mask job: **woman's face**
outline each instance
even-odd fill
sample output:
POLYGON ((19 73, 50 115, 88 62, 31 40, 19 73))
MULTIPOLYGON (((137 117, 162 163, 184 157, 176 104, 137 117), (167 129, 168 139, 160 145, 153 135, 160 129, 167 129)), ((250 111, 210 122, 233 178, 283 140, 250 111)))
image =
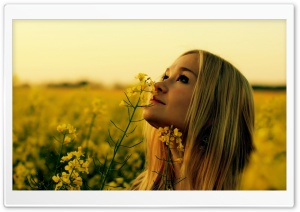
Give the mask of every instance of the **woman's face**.
POLYGON ((156 83, 155 87, 157 94, 152 97, 150 102, 153 106, 145 108, 143 115, 146 121, 153 126, 157 128, 162 127, 173 125, 173 126, 183 130, 184 126, 185 117, 190 103, 193 91, 197 80, 199 63, 198 62, 198 54, 188 54, 178 58, 166 71, 161 81, 156 83))

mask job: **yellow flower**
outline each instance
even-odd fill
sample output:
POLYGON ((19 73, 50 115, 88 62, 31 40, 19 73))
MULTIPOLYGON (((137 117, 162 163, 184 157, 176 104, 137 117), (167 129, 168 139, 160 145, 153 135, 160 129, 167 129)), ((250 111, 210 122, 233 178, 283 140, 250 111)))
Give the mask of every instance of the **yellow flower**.
POLYGON ((181 143, 182 141, 182 139, 178 137, 176 139, 176 143, 181 143))
POLYGON ((128 88, 126 91, 127 96, 130 97, 135 95, 136 93, 136 87, 131 87, 133 88, 128 88))
POLYGON ((122 100, 119 105, 120 106, 127 106, 127 103, 123 100, 122 100))
POLYGON ((60 179, 58 175, 57 176, 53 176, 52 179, 55 183, 57 183, 61 180, 60 179))
POLYGON ((72 174, 69 174, 65 172, 62 172, 61 178, 57 173, 57 176, 53 176, 52 178, 55 183, 57 183, 55 189, 55 190, 59 190, 60 189, 64 186, 64 189, 71 190, 80 190, 80 188, 82 185, 82 179, 79 175, 74 169, 72 172, 72 174))
POLYGON ((181 131, 180 133, 179 131, 176 127, 174 130, 174 135, 177 137, 181 137, 182 135, 181 131))
POLYGON ((70 142, 71 142, 71 138, 68 136, 66 136, 64 140, 65 145, 66 144, 70 142))
POLYGON ((73 169, 77 168, 80 168, 81 166, 80 165, 80 161, 78 159, 74 159, 74 160, 68 162, 68 164, 65 168, 65 170, 69 171, 70 173, 73 169))
POLYGON ((139 92, 142 91, 144 86, 139 85, 134 87, 133 88, 134 93, 135 92, 139 92))
POLYGON ((67 127, 68 130, 70 134, 76 133, 76 127, 75 129, 72 125, 68 124, 67 127))
POLYGON ((65 124, 61 124, 63 125, 58 125, 57 127, 57 131, 61 133, 67 129, 67 125, 65 124))
POLYGON ((156 95, 157 93, 155 86, 155 82, 153 81, 151 81, 149 87, 150 87, 150 91, 152 95, 156 95))
MULTIPOLYGON (((178 145, 177 146, 177 151, 179 151, 181 156, 183 151, 184 153, 184 147, 182 144, 182 138, 181 140, 182 133, 178 131, 180 130, 177 128, 173 129, 173 128, 172 124, 170 127, 167 126, 163 128, 160 127, 158 130, 158 132, 159 140, 166 143, 166 145, 174 145, 174 142, 175 140, 178 145)), ((183 159, 181 157, 176 160, 177 161, 175 162, 181 162, 179 161, 183 159)))
POLYGON ((76 139, 77 138, 77 134, 75 133, 72 134, 73 139, 76 139))
POLYGON ((79 173, 75 171, 73 171, 71 176, 72 178, 76 178, 79 177, 79 173))
POLYGON ((81 165, 80 169, 77 169, 82 172, 87 172, 85 173, 89 174, 89 169, 88 171, 89 166, 92 161, 92 158, 88 158, 85 162, 81 163, 81 165))
POLYGON ((159 127, 158 130, 158 134, 159 136, 163 135, 164 131, 165 130, 161 127, 159 127))
POLYGON ((170 139, 169 138, 166 134, 165 136, 161 136, 160 139, 162 142, 166 142, 170 139))
POLYGON ((60 162, 63 162, 71 160, 73 156, 73 152, 69 152, 71 153, 67 153, 67 156, 64 156, 62 157, 60 162))
POLYGON ((57 182, 55 189, 55 190, 59 190, 64 184, 68 184, 66 185, 70 184, 69 175, 67 173, 63 172, 62 175, 62 177, 59 177, 58 173, 57 176, 53 176, 52 179, 56 184, 57 182))
POLYGON ((92 113, 97 114, 105 114, 106 110, 106 106, 102 100, 98 98, 95 98, 92 102, 92 104, 91 109, 92 113))
POLYGON ((164 127, 164 133, 168 133, 169 129, 169 127, 164 127))
POLYGON ((140 95, 140 101, 143 103, 145 103, 146 99, 147 101, 147 97, 145 93, 146 92, 142 92, 140 95))
POLYGON ((56 184, 55 190, 59 190, 63 185, 63 182, 62 181, 58 181, 60 182, 56 184))
POLYGON ((121 184, 125 181, 124 180, 123 178, 115 178, 116 183, 120 185, 121 184))
POLYGON ((77 157, 75 158, 79 158, 84 155, 82 151, 82 147, 78 147, 78 151, 74 151, 73 154, 77 157))
POLYGON ((82 178, 80 177, 76 177, 73 181, 74 184, 78 187, 82 186, 82 178))
POLYGON ((183 152, 184 150, 184 145, 183 147, 182 143, 179 143, 177 147, 177 150, 183 152))
POLYGON ((70 173, 71 173, 73 169, 72 164, 68 164, 70 165, 65 166, 65 170, 69 172, 70 173))
POLYGON ((67 172, 62 172, 62 176, 61 179, 64 183, 69 184, 70 184, 69 174, 65 173, 67 172))
POLYGON ((74 151, 66 154, 68 155, 62 157, 60 162, 64 162, 69 161, 67 165, 65 166, 65 170, 69 172, 67 173, 73 173, 74 171, 85 172, 88 174, 89 174, 89 169, 88 171, 89 165, 92 161, 92 158, 88 157, 84 162, 84 160, 80 158, 85 155, 83 153, 81 147, 78 147, 78 151, 74 151), (74 156, 76 157, 71 161, 70 161, 73 157, 74 156))
POLYGON ((139 73, 135 78, 139 79, 140 81, 140 82, 144 80, 145 76, 147 76, 147 74, 141 73, 139 73))
MULTIPOLYGON (((126 95, 128 98, 137 94, 139 95, 139 99, 140 99, 138 107, 139 106, 143 107, 147 106, 149 106, 152 104, 145 104, 145 103, 148 99, 148 95, 146 94, 150 93, 155 94, 155 82, 150 79, 152 78, 148 77, 146 79, 147 74, 141 73, 140 73, 134 78, 136 78, 141 82, 137 85, 126 89, 126 95)), ((122 106, 132 106, 122 101, 119 105, 122 106)))
MULTIPOLYGON (((76 127, 75 129, 72 125, 68 124, 61 124, 63 125, 58 125, 57 128, 57 130, 59 133, 72 134, 73 139, 76 139, 77 136, 76 131, 76 127)), ((64 143, 68 143, 72 140, 66 137, 66 140, 65 138, 64 143)))

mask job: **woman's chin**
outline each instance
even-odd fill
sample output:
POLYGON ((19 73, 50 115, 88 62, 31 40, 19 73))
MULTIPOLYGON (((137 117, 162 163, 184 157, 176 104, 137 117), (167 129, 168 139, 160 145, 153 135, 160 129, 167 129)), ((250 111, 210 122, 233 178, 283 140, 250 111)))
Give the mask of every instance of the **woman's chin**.
POLYGON ((148 123, 149 124, 153 127, 158 129, 160 127, 165 127, 170 125, 164 122, 162 122, 162 120, 157 118, 144 116, 144 118, 148 123))
POLYGON ((150 109, 148 108, 143 111, 143 118, 152 126, 156 128, 169 126, 174 125, 172 126, 176 127, 180 129, 180 128, 177 122, 175 121, 170 119, 165 116, 164 114, 160 113, 156 113, 152 110, 148 110, 150 109))
POLYGON ((156 119, 154 114, 153 114, 149 111, 144 110, 143 115, 143 117, 152 127, 159 128, 159 120, 156 119))
POLYGON ((149 115, 144 113, 143 116, 144 119, 152 126, 156 128, 157 128, 154 120, 152 120, 154 119, 150 117, 152 116, 147 116, 149 115))

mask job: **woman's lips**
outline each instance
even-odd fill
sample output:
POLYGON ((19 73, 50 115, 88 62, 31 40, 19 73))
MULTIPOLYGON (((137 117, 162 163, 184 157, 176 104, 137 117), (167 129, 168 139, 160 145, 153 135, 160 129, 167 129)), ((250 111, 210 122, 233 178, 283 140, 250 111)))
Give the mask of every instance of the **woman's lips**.
POLYGON ((153 102, 165 105, 165 103, 157 98, 157 97, 154 96, 151 100, 151 102, 153 102))

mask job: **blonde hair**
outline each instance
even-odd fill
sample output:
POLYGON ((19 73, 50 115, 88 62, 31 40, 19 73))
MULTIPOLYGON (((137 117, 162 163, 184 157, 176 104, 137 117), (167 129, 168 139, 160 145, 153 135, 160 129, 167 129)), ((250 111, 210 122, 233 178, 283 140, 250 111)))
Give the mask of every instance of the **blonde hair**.
MULTIPOLYGON (((185 121, 184 138, 184 143, 185 149, 183 161, 180 172, 181 177, 184 178, 176 187, 183 190, 229 190, 238 189, 242 172, 249 161, 250 154, 254 150, 253 141, 254 119, 254 105, 252 88, 245 77, 232 65, 225 60, 215 55, 203 50, 193 50, 180 55, 197 54, 199 59, 199 73, 185 121)), ((132 183, 132 190, 158 190, 163 189, 164 183, 160 174, 164 172, 166 164, 157 158, 166 158, 166 154, 167 150, 165 144, 157 140, 155 128, 148 126, 147 135, 148 145, 146 155, 147 165, 146 170, 139 175, 132 183)), ((178 179, 175 180, 174 167, 170 166, 169 177, 175 184, 178 179)))

